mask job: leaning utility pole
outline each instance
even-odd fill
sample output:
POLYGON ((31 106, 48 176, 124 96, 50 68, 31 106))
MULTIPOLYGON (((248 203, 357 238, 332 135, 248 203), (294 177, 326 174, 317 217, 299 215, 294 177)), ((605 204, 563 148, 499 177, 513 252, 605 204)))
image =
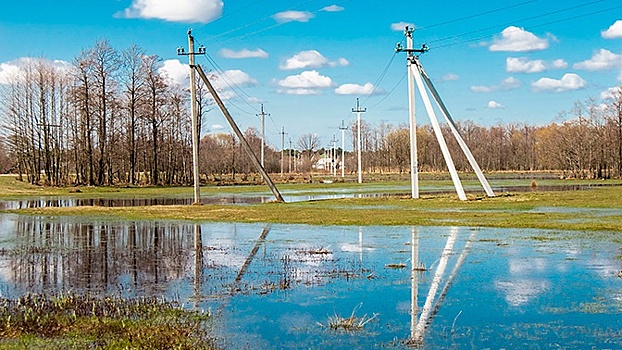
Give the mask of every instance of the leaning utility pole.
POLYGON ((361 135, 361 118, 360 114, 366 112, 366 108, 361 109, 359 106, 359 98, 357 98, 356 103, 356 108, 352 108, 352 112, 356 112, 357 114, 357 155, 358 163, 357 167, 358 173, 358 183, 362 183, 362 161, 361 150, 362 146, 361 135))
POLYGON ((194 193, 194 200, 193 204, 198 205, 200 204, 200 195, 199 162, 199 141, 197 107, 196 91, 195 70, 194 72, 195 61, 194 54, 205 54, 205 49, 202 45, 197 52, 194 52, 194 38, 192 35, 192 28, 187 31, 188 37, 189 52, 187 54, 183 48, 178 48, 177 51, 178 55, 187 55, 189 59, 190 71, 191 115, 191 125, 192 129, 191 132, 193 156, 193 171, 194 193))
POLYGON ((348 128, 344 125, 344 121, 342 119, 342 125, 338 128, 341 130, 342 136, 342 143, 341 162, 341 176, 343 179, 345 175, 344 171, 345 167, 345 150, 344 152, 345 146, 345 131, 348 128))
POLYGON ((203 81, 208 89, 214 100, 229 123, 234 132, 240 141, 242 146, 246 151, 252 162, 268 185, 278 202, 284 202, 283 198, 273 182, 253 152, 252 148, 235 122, 213 86, 202 69, 200 65, 196 65, 192 68, 196 69, 200 77, 203 81))
POLYGON ((263 168, 265 166, 264 161, 265 138, 265 115, 269 116, 271 115, 264 112, 263 103, 261 105, 261 113, 255 115, 262 117, 261 118, 261 164, 263 168))

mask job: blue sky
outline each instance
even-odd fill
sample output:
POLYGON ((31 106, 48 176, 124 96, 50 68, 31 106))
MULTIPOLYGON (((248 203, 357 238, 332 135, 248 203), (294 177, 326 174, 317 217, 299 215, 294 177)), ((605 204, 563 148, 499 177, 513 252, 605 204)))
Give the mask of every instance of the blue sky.
MULTIPOLYGON (((471 120, 480 125, 515 123, 542 125, 557 121, 558 113, 571 109, 573 102, 591 97, 601 100, 609 89, 622 84, 622 5, 619 0, 569 0, 564 2, 547 0, 477 1, 305 0, 293 1, 256 0, 124 0, 96 1, 64 0, 3 1, 0 17, 0 84, 23 57, 42 57, 52 60, 70 61, 98 39, 108 39, 119 51, 135 43, 163 60, 163 72, 183 84, 187 69, 187 57, 176 56, 176 47, 187 46, 187 30, 191 27, 198 43, 205 46, 210 59, 197 57, 197 62, 219 76, 217 84, 221 88, 232 114, 241 127, 259 126, 259 104, 264 102, 266 111, 271 114, 266 123, 268 141, 279 149, 281 126, 294 143, 303 133, 317 133, 326 147, 334 133, 339 140, 341 120, 350 123, 357 117, 350 112, 358 96, 367 111, 362 118, 375 126, 383 122, 396 125, 408 123, 405 53, 394 53, 395 44, 404 40, 404 24, 415 24, 415 46, 426 43, 431 50, 419 58, 456 120, 471 120)), ((215 131, 227 123, 217 111, 211 111, 204 128, 215 131)), ((429 122, 422 105, 418 103, 418 121, 429 122)))

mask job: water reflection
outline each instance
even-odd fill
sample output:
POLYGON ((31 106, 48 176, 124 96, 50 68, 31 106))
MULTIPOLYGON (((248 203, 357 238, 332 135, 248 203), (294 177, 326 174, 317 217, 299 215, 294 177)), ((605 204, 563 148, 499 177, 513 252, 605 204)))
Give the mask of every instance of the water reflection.
POLYGON ((3 296, 15 297, 30 292, 56 292, 69 290, 80 293, 164 296, 203 310, 216 310, 224 348, 358 348, 415 346, 421 348, 529 348, 531 344, 572 344, 580 348, 602 348, 621 340, 622 279, 616 276, 621 269, 619 239, 534 241, 524 238, 549 233, 536 230, 473 229, 460 227, 336 227, 220 223, 206 224, 159 222, 110 222, 105 220, 65 222, 57 218, 0 215, 0 291, 3 296), (378 314, 377 321, 366 324, 363 331, 345 334, 319 327, 332 315, 350 316, 354 308, 357 316, 378 314), (404 268, 387 268, 388 264, 404 268))

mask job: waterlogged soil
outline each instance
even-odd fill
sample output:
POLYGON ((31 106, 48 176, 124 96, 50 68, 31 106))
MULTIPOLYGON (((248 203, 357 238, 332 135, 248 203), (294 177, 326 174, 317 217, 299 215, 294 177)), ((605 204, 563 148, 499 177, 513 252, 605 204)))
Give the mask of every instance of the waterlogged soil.
POLYGON ((5 297, 15 297, 34 292, 55 293, 66 291, 99 295, 144 296, 161 296, 184 303, 187 307, 210 311, 219 321, 215 331, 221 347, 229 349, 334 348, 407 348, 410 344, 426 349, 449 348, 615 348, 622 343, 622 247, 616 233, 453 227, 322 226, 215 223, 189 224, 176 222, 110 221, 10 215, 2 215, 0 219, 0 293, 5 297), (361 327, 344 327, 344 320, 361 327))

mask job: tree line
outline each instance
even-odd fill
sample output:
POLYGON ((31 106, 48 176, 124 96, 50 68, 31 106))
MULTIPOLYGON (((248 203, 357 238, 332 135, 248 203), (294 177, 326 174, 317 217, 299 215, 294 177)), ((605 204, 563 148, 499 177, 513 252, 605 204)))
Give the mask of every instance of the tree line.
MULTIPOLYGON (((0 84, 0 112, 3 128, 0 150, 0 171, 12 173, 33 184, 60 185, 113 185, 120 184, 189 185, 193 180, 189 93, 160 73, 161 59, 135 45, 119 51, 102 39, 81 52, 71 63, 61 64, 44 59, 24 59, 18 72, 9 78, 8 84, 0 84)), ((458 122, 457 127, 484 171, 526 170, 558 170, 571 177, 588 178, 622 177, 622 87, 618 87, 603 104, 591 99, 575 103, 569 111, 560 113, 556 122, 543 126, 512 124, 483 127, 470 121, 458 122)), ((363 168, 365 172, 407 172, 409 168, 409 134, 407 125, 382 124, 375 126, 363 122, 361 126, 363 168)), ((200 141, 200 170, 202 178, 256 173, 234 134, 206 134, 200 141)), ((279 151, 269 145, 265 151, 265 167, 268 172, 311 172, 318 159, 328 154, 328 147, 322 147, 320 136, 305 133, 297 140, 295 148, 279 151)), ((431 126, 423 125, 417 128, 419 168, 423 171, 445 171, 446 166, 431 126)), ((458 170, 471 171, 470 167, 447 126, 442 129, 458 170)), ((356 170, 356 124, 349 127, 353 150, 342 160, 340 150, 336 153, 336 162, 350 173, 356 170)), ((256 129, 251 127, 244 132, 256 154, 260 153, 261 138, 256 129)), ((211 108, 211 101, 200 88, 197 109, 200 117, 211 108)))

